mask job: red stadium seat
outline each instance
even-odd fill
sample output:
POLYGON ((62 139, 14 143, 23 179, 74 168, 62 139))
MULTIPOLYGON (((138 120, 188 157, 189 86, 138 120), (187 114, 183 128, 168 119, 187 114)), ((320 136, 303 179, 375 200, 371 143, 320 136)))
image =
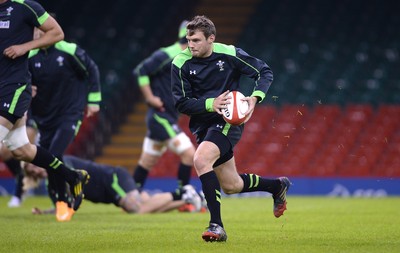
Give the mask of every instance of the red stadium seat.
MULTIPOLYGON (((270 106, 258 107, 250 121, 246 124, 245 131, 240 142, 235 148, 235 157, 238 171, 242 173, 255 173, 266 176, 274 176, 285 175, 289 176, 344 177, 367 177, 371 176, 400 177, 400 106, 383 105, 375 109, 368 105, 348 105, 342 109, 337 105, 319 105, 312 108, 300 105, 287 105, 280 108, 270 106)), ((157 176, 175 176, 178 159, 171 154, 162 158, 153 174, 157 176)), ((180 120, 187 123, 187 118, 180 120)))

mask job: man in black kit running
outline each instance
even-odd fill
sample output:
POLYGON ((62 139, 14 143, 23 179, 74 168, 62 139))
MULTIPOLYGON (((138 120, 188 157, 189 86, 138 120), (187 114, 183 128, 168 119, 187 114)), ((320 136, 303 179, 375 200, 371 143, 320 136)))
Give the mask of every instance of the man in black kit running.
POLYGON ((255 83, 250 96, 244 98, 249 104, 249 110, 245 113, 247 121, 253 113, 256 103, 263 100, 273 79, 272 71, 266 63, 249 55, 240 48, 215 42, 216 29, 212 21, 204 16, 196 16, 187 24, 187 32, 188 48, 174 58, 171 71, 172 81, 172 90, 175 100, 175 105, 178 111, 190 116, 189 128, 196 135, 198 146, 194 156, 194 166, 201 181, 203 190, 211 216, 208 227, 201 237, 206 241, 224 242, 228 239, 224 228, 221 216, 221 187, 226 194, 231 194, 258 191, 263 191, 271 193, 273 197, 273 212, 276 218, 280 217, 286 209, 286 193, 290 185, 289 179, 285 177, 273 179, 263 178, 255 174, 238 174, 233 153, 234 146, 239 142, 245 125, 234 126, 224 121, 221 110, 225 108, 230 102, 229 91, 239 90, 239 82, 242 75, 253 79, 255 83))
MULTIPOLYGON (((63 155, 78 133, 84 116, 85 108, 87 109, 86 117, 90 117, 96 114, 100 109, 101 95, 100 76, 97 64, 91 58, 86 51, 76 44, 62 40, 52 45, 31 50, 29 54, 29 69, 32 76, 32 84, 36 89, 36 94, 33 98, 30 110, 30 114, 35 122, 40 133, 39 145, 49 151, 55 156, 62 161, 63 155)), ((64 215, 67 211, 67 196, 65 184, 63 179, 58 177, 54 171, 48 171, 48 185, 49 191, 55 191, 58 197, 56 219, 63 222, 64 215)), ((45 34, 35 27, 34 36, 35 39, 39 39, 45 34)))
POLYGON ((31 78, 28 68, 28 52, 33 49, 42 47, 56 43, 64 38, 64 33, 59 25, 45 10, 42 6, 35 1, 27 0, 0 0, 0 112, 0 139, 11 151, 14 157, 20 160, 32 163, 55 173, 69 184, 71 192, 75 199, 73 207, 76 211, 79 207, 83 198, 83 188, 89 178, 88 173, 84 170, 72 170, 68 168, 56 157, 43 148, 37 146, 30 143, 26 131, 26 113, 30 105, 32 97, 31 92, 31 78), (33 32, 35 26, 44 32, 44 36, 37 40, 33 40, 33 32))

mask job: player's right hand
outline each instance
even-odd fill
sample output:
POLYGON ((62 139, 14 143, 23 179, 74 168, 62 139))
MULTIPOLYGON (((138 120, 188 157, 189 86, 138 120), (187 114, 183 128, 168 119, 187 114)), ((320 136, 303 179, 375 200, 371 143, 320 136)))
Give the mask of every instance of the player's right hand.
POLYGON ((28 49, 22 44, 20 45, 14 45, 7 48, 3 51, 3 54, 7 57, 14 59, 27 53, 28 51, 28 49))
POLYGON ((227 90, 220 95, 214 99, 213 106, 213 110, 219 114, 222 115, 222 110, 227 107, 227 104, 230 104, 230 100, 232 97, 228 95, 230 91, 228 90, 227 90))
POLYGON ((153 98, 147 100, 147 104, 152 107, 157 109, 162 112, 166 110, 165 109, 163 105, 163 102, 160 97, 156 96, 151 97, 153 98))

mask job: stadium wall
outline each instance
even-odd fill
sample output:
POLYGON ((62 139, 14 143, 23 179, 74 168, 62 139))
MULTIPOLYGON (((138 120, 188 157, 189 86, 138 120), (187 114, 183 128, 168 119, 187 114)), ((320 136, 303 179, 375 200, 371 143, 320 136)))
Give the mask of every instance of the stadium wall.
MULTIPOLYGON (((400 178, 322 178, 296 177, 291 179, 293 184, 289 191, 289 195, 325 196, 336 197, 377 197, 400 196, 400 178)), ((176 187, 176 178, 149 178, 146 189, 151 192, 170 191, 174 190, 176 187)), ((8 195, 13 192, 15 181, 11 178, 0 178, 0 195, 8 195)), ((258 192, 256 193, 250 193, 235 195, 233 196, 242 196, 246 197, 255 196, 262 196, 267 194, 258 192)), ((29 194, 46 194, 44 185, 41 185, 36 191, 29 194)), ((201 190, 201 182, 196 178, 191 181, 197 190, 201 190)))

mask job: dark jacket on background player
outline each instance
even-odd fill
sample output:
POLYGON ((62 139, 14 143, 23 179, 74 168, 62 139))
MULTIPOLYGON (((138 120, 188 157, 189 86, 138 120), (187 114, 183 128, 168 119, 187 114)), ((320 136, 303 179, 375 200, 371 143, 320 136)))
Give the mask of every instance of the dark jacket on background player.
POLYGON ((175 56, 182 51, 179 41, 173 44, 167 47, 161 48, 156 51, 142 62, 135 68, 134 72, 138 79, 138 83, 140 86, 149 84, 154 95, 160 97, 164 104, 165 111, 161 111, 156 108, 150 107, 147 113, 147 117, 153 117, 155 114, 164 119, 166 119, 172 124, 177 122, 179 115, 175 108, 173 98, 171 94, 171 78, 170 74, 172 61, 175 56))
POLYGON ((31 110, 36 123, 40 126, 52 127, 60 124, 60 121, 69 120, 78 120, 82 119, 86 104, 99 104, 101 101, 101 96, 100 77, 98 68, 95 62, 91 59, 87 53, 76 44, 61 41, 52 46, 44 49, 32 50, 29 55, 29 69, 32 75, 32 84, 38 87, 38 92, 32 101, 31 110))

